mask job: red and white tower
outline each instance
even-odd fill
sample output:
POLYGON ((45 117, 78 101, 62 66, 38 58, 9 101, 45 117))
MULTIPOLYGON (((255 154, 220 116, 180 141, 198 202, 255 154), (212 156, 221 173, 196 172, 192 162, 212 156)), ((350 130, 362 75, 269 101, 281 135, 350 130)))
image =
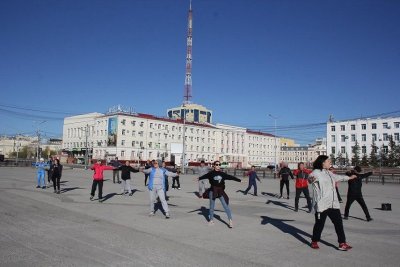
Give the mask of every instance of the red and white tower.
POLYGON ((190 1, 190 5, 188 15, 188 26, 187 43, 186 64, 186 73, 185 77, 184 94, 184 104, 188 104, 191 103, 192 93, 192 40, 192 11, 191 0, 190 1))

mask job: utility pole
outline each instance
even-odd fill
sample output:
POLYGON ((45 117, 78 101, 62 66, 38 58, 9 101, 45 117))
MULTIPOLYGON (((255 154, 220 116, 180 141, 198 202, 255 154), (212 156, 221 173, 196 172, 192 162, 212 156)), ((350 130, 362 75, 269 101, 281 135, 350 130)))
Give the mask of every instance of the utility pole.
POLYGON ((85 169, 89 168, 88 167, 88 131, 89 125, 87 124, 85 128, 85 169))
POLYGON ((185 144, 186 144, 185 140, 186 128, 186 107, 187 106, 183 105, 184 110, 183 119, 183 141, 182 158, 182 173, 185 174, 185 170, 186 158, 185 154, 186 154, 185 144))
POLYGON ((274 170, 275 174, 273 175, 276 175, 277 171, 277 124, 276 126, 277 117, 275 117, 270 114, 268 116, 272 118, 273 120, 274 118, 274 130, 275 144, 275 148, 274 146, 275 150, 274 163, 274 170))
POLYGON ((40 125, 46 122, 46 120, 44 120, 37 124, 37 128, 36 132, 37 138, 37 146, 36 161, 38 162, 40 157, 39 153, 40 147, 40 134, 39 125, 40 125))

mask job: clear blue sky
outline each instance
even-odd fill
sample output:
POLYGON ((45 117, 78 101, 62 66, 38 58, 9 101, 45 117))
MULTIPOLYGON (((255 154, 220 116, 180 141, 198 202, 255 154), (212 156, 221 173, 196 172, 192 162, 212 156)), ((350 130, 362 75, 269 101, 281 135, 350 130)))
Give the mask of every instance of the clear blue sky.
MULTIPOLYGON (((400 110, 400 1, 388 0, 361 1, 235 0, 193 0, 193 102, 201 104, 214 111, 214 122, 225 123, 273 132, 273 121, 267 114, 277 115, 278 134, 294 138, 301 143, 307 143, 316 137, 325 135, 325 127, 303 127, 309 124, 325 122, 332 113, 337 120, 400 110), (303 125, 302 129, 287 132, 283 128, 292 125, 303 125)), ((132 107, 138 112, 164 116, 168 108, 180 105, 183 99, 185 65, 188 0, 1 0, 0 5, 0 134, 30 133, 35 130, 35 122, 50 116, 41 127, 49 137, 62 134, 62 120, 50 119, 65 117, 63 113, 76 114, 91 112, 105 112, 108 107, 118 104, 132 107), (48 110, 46 113, 21 109, 48 110)))

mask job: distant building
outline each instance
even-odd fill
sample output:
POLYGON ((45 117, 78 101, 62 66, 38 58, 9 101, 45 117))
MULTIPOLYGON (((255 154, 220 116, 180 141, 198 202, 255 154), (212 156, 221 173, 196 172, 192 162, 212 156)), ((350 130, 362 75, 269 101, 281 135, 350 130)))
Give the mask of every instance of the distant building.
POLYGON ((207 109, 206 107, 197 104, 189 103, 178 107, 167 110, 167 116, 172 119, 183 119, 184 117, 184 111, 186 108, 186 121, 190 122, 201 123, 207 123, 211 124, 212 122, 212 111, 207 109))
POLYGON ((11 153, 15 152, 20 151, 23 147, 28 146, 33 148, 37 146, 37 138, 35 137, 25 136, 21 135, 17 135, 15 136, 1 136, 0 139, 0 154, 4 155, 6 159, 7 158, 11 157, 11 153))
POLYGON ((344 158, 346 157, 350 160, 354 155, 353 151, 357 141, 360 148, 360 158, 365 153, 368 157, 371 153, 373 141, 376 146, 384 151, 388 151, 389 147, 389 141, 391 137, 397 144, 399 143, 400 125, 400 117, 389 117, 387 118, 370 118, 342 121, 331 121, 327 123, 327 154, 336 157, 340 156, 344 158))

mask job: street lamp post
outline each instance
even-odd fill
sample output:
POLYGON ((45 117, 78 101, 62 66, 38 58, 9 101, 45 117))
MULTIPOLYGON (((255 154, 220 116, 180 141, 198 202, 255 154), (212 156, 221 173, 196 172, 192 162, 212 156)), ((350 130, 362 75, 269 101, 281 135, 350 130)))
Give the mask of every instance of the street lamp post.
POLYGON ((184 110, 183 119, 183 140, 182 157, 182 173, 185 174, 185 168, 186 158, 185 153, 186 155, 185 142, 186 126, 186 108, 184 104, 183 106, 184 110))
POLYGON ((274 133, 275 141, 275 145, 274 150, 275 148, 274 165, 274 173, 275 171, 274 176, 275 176, 277 172, 277 126, 276 121, 277 123, 277 117, 274 116, 270 114, 268 116, 272 118, 273 120, 274 118, 274 133))

